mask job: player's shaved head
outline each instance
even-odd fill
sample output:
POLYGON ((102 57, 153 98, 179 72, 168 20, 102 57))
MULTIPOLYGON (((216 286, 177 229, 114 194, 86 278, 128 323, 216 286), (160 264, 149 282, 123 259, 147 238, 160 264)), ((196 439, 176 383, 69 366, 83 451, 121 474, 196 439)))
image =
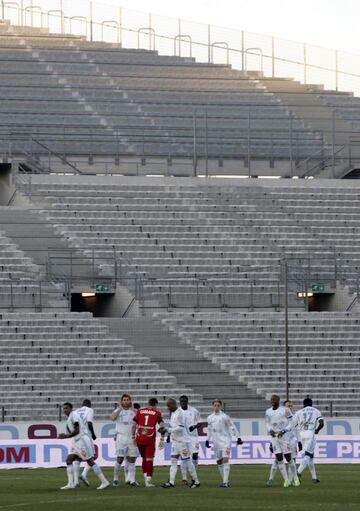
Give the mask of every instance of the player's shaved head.
POLYGON ((85 406, 91 408, 91 401, 88 399, 84 399, 82 405, 83 406, 85 406))
POLYGON ((279 396, 274 394, 274 395, 271 396, 271 404, 274 409, 278 408, 280 404, 280 398, 279 396))
POLYGON ((175 411, 177 408, 177 403, 175 399, 171 398, 169 398, 166 403, 168 409, 171 413, 175 411))
POLYGON ((313 404, 313 403, 312 399, 308 396, 303 400, 303 406, 305 407, 312 406, 313 404))
POLYGON ((69 416, 72 410, 73 406, 70 402, 65 402, 63 405, 63 411, 66 416, 69 416))
POLYGON ((185 395, 181 395, 179 399, 180 407, 185 410, 188 408, 188 397, 185 395))

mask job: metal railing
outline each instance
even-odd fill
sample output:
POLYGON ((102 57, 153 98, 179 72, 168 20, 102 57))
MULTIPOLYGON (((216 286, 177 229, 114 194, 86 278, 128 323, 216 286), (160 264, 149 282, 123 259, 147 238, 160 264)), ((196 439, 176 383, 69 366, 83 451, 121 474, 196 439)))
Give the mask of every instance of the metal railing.
POLYGON ((355 54, 281 39, 276 37, 198 23, 141 12, 87 0, 76 2, 68 0, 27 0, 9 1, 1 0, 1 18, 10 20, 13 24, 46 27, 53 33, 72 33, 92 41, 106 41, 120 44, 124 47, 132 48, 141 47, 169 55, 176 54, 177 41, 182 37, 182 46, 190 47, 192 56, 201 62, 216 63, 233 66, 244 71, 248 69, 262 71, 267 75, 274 77, 291 76, 305 83, 324 83, 327 88, 360 92, 360 73, 354 71, 359 68, 360 56, 355 54))

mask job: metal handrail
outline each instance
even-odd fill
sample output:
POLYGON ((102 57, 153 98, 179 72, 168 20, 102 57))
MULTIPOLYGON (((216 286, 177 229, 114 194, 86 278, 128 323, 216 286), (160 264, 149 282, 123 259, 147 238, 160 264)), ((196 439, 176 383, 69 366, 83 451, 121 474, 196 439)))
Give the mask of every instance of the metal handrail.
POLYGON ((57 158, 60 159, 62 163, 68 166, 73 169, 76 173, 81 174, 83 172, 74 165, 67 160, 67 159, 53 151, 44 144, 32 137, 31 141, 40 146, 44 148, 48 153, 57 158))
POLYGON ((263 62, 264 56, 263 51, 261 48, 257 47, 252 47, 254 48, 247 48, 244 53, 245 55, 245 71, 247 71, 247 67, 248 57, 249 54, 258 56, 258 54, 260 55, 260 62, 261 64, 260 69, 262 73, 263 71, 263 62), (251 52, 257 51, 259 53, 257 54, 255 54, 251 52))
POLYGON ((213 42, 210 47, 210 55, 211 63, 213 63, 213 58, 214 48, 226 49, 226 61, 228 66, 229 64, 229 54, 230 50, 229 45, 227 42, 221 41, 217 41, 219 42, 213 42))
POLYGON ((184 34, 179 34, 174 37, 174 56, 178 56, 177 55, 176 47, 178 42, 179 53, 179 57, 181 57, 181 42, 184 41, 184 42, 188 41, 190 49, 189 55, 191 59, 192 57, 192 39, 190 35, 184 34))
POLYGON ((88 35, 88 18, 85 16, 73 16, 69 18, 70 33, 72 30, 72 25, 73 21, 80 21, 85 22, 85 36, 87 39, 88 35))
POLYGON ((115 28, 116 28, 117 36, 117 43, 120 43, 120 23, 115 20, 106 20, 101 23, 101 39, 103 42, 104 38, 104 27, 115 28))
POLYGON ((42 29, 43 25, 43 17, 44 13, 41 6, 31 5, 26 7, 25 7, 24 11, 25 15, 24 18, 26 24, 27 14, 28 13, 30 13, 31 17, 31 26, 33 26, 33 14, 35 13, 40 14, 40 26, 42 29))
POLYGON ((147 34, 149 37, 149 50, 151 51, 155 51, 156 41, 156 35, 155 30, 151 27, 142 27, 137 30, 138 37, 138 49, 140 49, 140 38, 141 34, 147 34), (153 49, 152 47, 153 44, 153 49))

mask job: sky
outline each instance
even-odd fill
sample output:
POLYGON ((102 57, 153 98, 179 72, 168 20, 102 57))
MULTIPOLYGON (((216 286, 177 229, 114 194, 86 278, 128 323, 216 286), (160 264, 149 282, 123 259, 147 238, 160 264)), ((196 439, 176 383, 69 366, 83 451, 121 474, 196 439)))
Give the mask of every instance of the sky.
POLYGON ((264 34, 270 34, 278 37, 351 52, 360 54, 359 22, 360 18, 360 0, 104 0, 105 3, 132 9, 175 17, 181 17, 185 19, 264 34))

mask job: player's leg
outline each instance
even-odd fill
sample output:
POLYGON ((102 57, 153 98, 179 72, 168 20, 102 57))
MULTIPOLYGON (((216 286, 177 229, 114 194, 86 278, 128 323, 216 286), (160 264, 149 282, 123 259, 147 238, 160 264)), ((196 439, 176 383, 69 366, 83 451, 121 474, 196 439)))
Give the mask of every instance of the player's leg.
POLYGON ((318 483, 320 482, 318 478, 317 479, 317 475, 314 462, 314 454, 312 453, 306 452, 305 455, 308 456, 308 467, 310 471, 312 479, 312 480, 314 483, 318 483))
POLYGON ((169 473, 169 478, 168 482, 163 484, 162 487, 165 488, 169 489, 170 488, 174 488, 175 486, 176 475, 178 470, 178 466, 179 454, 172 454, 171 459, 171 461, 169 473))
POLYGON ((192 446, 190 442, 188 443, 183 443, 181 447, 181 457, 185 464, 186 468, 190 475, 192 480, 191 483, 190 488, 193 489, 197 488, 201 485, 198 478, 196 469, 193 463, 192 456, 192 446))
POLYGON ((294 460, 291 455, 291 451, 290 453, 285 453, 285 458, 288 463, 289 469, 289 479, 293 485, 294 486, 299 486, 300 484, 299 478, 297 474, 296 465, 294 460))
POLYGON ((137 482, 136 481, 136 460, 137 456, 127 456, 126 460, 128 465, 128 479, 129 485, 135 487, 139 486, 137 482))
POLYGON ((278 464, 278 469, 284 481, 284 487, 286 487, 290 486, 286 469, 284 461, 284 457, 281 451, 280 453, 275 453, 278 464))
MULTIPOLYGON (((88 480, 88 474, 90 470, 90 468, 88 464, 86 463, 84 467, 82 472, 79 477, 80 481, 82 481, 85 485, 89 487, 90 485, 89 481, 88 480)), ((93 451, 95 454, 95 447, 94 443, 92 439, 91 440, 90 438, 93 451)))
POLYGON ((145 486, 148 487, 152 487, 156 486, 152 483, 153 467, 153 461, 155 453, 155 442, 151 442, 153 443, 143 446, 145 447, 145 468, 144 472, 145 486))
POLYGON ((117 450, 117 457, 114 465, 113 480, 113 485, 114 487, 118 487, 119 485, 119 476, 124 459, 124 457, 121 453, 121 449, 117 450))
POLYGON ((100 480, 101 483, 99 487, 97 487, 98 490, 102 490, 109 486, 110 484, 109 482, 104 475, 100 467, 94 460, 94 458, 91 458, 87 460, 88 465, 90 466, 95 474, 100 480))
POLYGON ((67 456, 66 462, 66 466, 68 482, 66 485, 60 488, 62 490, 66 490, 73 489, 75 488, 74 479, 74 469, 73 464, 74 460, 78 459, 77 455, 73 453, 67 456))
POLYGON ((269 478, 267 482, 267 486, 272 486, 275 475, 278 469, 278 462, 276 458, 277 457, 275 457, 272 464, 271 465, 269 478))

